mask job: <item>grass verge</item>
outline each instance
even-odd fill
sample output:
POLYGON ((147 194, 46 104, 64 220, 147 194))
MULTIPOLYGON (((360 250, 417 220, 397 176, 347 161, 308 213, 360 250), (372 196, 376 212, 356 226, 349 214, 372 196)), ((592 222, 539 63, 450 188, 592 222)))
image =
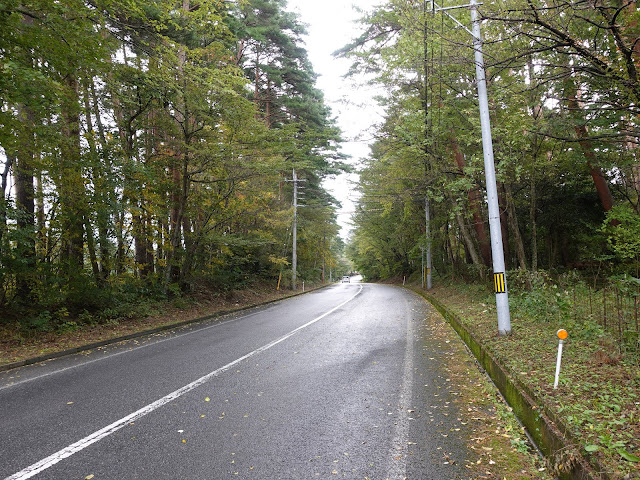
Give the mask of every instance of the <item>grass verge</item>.
POLYGON ((579 452, 600 467, 599 476, 612 479, 640 479, 640 371, 634 363, 617 354, 614 347, 606 337, 588 329, 578 318, 564 324, 542 318, 532 318, 519 308, 516 297, 512 309, 512 336, 504 337, 498 336, 494 297, 482 286, 461 284, 440 285, 428 292, 460 318, 462 322, 491 353, 516 378, 541 400, 545 408, 563 421, 571 437, 577 440, 579 452), (569 338, 565 345, 559 387, 555 391, 553 387, 558 344, 556 333, 560 327, 569 331, 569 338))
POLYGON ((468 456, 464 466, 470 479, 525 480, 529 479, 548 480, 552 478, 542 458, 532 447, 523 429, 508 405, 503 400, 498 391, 475 361, 453 329, 439 313, 433 310, 433 314, 426 321, 427 334, 439 345, 447 347, 441 349, 446 358, 440 359, 447 369, 447 384, 449 392, 458 413, 457 422, 468 441, 468 456))

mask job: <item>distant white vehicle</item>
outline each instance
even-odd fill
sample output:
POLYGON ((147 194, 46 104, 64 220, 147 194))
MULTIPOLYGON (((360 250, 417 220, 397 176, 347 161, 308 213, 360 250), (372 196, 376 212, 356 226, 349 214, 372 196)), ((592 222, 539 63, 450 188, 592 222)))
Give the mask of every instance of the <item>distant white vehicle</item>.
POLYGON ((343 276, 341 282, 342 283, 350 283, 350 276, 343 276))

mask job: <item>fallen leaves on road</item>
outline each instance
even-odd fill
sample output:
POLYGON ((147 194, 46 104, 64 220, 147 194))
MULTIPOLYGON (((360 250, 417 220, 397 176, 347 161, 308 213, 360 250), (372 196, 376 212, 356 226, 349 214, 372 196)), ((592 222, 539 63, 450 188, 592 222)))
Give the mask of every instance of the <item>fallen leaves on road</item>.
MULTIPOLYGON (((447 433, 439 432, 443 438, 463 435, 469 438, 469 457, 462 462, 470 474, 470 478, 522 480, 527 479, 547 479, 551 478, 535 456, 523 451, 525 443, 517 427, 512 425, 510 419, 511 413, 501 402, 494 389, 474 364, 470 362, 462 344, 450 327, 440 315, 433 315, 425 321, 425 329, 429 338, 436 341, 438 346, 427 358, 433 360, 441 354, 446 357, 446 374, 440 377, 444 388, 440 391, 437 383, 426 388, 433 388, 431 395, 432 402, 439 404, 429 406, 430 411, 425 411, 425 420, 434 422, 433 416, 438 412, 445 417, 457 414, 457 423, 450 426, 447 433)), ((455 465, 455 461, 449 452, 442 451, 442 462, 447 465, 455 465)))

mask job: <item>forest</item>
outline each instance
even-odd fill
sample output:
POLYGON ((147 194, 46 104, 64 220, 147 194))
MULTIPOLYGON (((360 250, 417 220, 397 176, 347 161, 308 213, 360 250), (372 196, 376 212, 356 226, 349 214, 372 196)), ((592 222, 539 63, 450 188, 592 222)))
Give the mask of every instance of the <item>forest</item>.
POLYGON ((20 322, 26 328, 48 330, 69 318, 108 320, 140 299, 166 299, 206 287, 219 291, 248 287, 257 280, 287 286, 291 281, 293 171, 304 183, 304 207, 298 211, 298 278, 318 282, 347 268, 341 259, 344 246, 336 221, 337 201, 323 188, 323 180, 348 168, 340 148, 340 133, 315 83, 316 77, 303 44, 305 28, 294 14, 287 12, 285 0, 255 0, 236 2, 217 0, 2 0, 0 10, 0 323, 20 322))
MULTIPOLYGON (((640 256, 640 161, 638 157, 640 82, 640 16, 634 0, 540 1, 536 0, 485 1, 479 8, 488 88, 502 231, 506 264, 514 283, 529 283, 540 275, 574 272, 595 281, 594 287, 613 277, 637 278, 640 256)), ((380 103, 385 112, 370 158, 362 167, 359 205, 355 216, 356 230, 348 250, 358 270, 371 280, 419 273, 426 242, 425 202, 429 203, 434 275, 475 280, 487 279, 492 267, 473 44, 469 6, 463 2, 390 0, 362 20, 363 35, 337 53, 353 60, 351 75, 367 79, 381 88, 380 103)))
MULTIPOLYGON (((339 203, 323 188, 323 180, 351 169, 340 149, 341 133, 315 82, 317 78, 304 47, 305 27, 282 0, 181 0, 63 0, 1 1, 0 6, 0 312, 0 322, 20 322, 33 329, 63 323, 68 316, 113 316, 141 299, 167 299, 205 288, 221 291, 250 287, 255 281, 291 286, 294 170, 304 194, 298 216, 297 277, 308 282, 329 280, 350 271, 336 218, 339 203)), ((637 283, 640 248, 639 74, 640 64, 640 15, 633 0, 555 1, 510 0, 480 5, 504 252, 512 286, 575 271, 598 287, 614 278, 637 283)), ((352 61, 351 78, 380 88, 379 107, 385 119, 377 128, 370 156, 360 167, 359 201, 353 218, 355 229, 345 249, 355 268, 370 280, 419 274, 426 245, 431 244, 434 275, 490 283, 491 253, 469 8, 450 1, 389 0, 361 18, 361 35, 335 54, 352 61), (426 236, 425 203, 430 206, 430 237, 426 236)))

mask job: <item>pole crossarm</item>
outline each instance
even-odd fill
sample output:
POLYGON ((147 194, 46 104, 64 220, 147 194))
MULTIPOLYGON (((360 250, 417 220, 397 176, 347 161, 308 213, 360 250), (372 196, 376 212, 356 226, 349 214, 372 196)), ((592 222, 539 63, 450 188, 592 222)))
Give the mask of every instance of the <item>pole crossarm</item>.
MULTIPOLYGON (((452 20, 460 27, 462 28, 471 35, 475 37, 475 35, 472 30, 471 30, 447 12, 449 10, 467 8, 474 6, 473 4, 459 5, 461 6, 440 7, 435 1, 432 1, 432 12, 434 13, 438 12, 442 12, 448 16, 452 20)), ((481 3, 476 5, 482 5, 481 3)))
MULTIPOLYGON (((469 4, 456 6, 443 7, 439 7, 434 3, 437 6, 434 9, 435 12, 451 10, 455 9, 466 8, 473 6, 473 4, 469 4)), ((482 5, 482 3, 477 3, 478 6, 482 5)))

